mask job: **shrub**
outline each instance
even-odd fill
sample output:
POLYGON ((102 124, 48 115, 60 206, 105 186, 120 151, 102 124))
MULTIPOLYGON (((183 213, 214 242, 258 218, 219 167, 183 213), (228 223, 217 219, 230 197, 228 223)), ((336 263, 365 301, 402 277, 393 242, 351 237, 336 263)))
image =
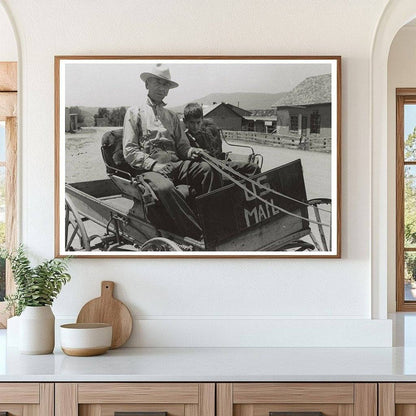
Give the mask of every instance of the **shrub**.
POLYGON ((68 258, 47 260, 37 266, 32 267, 23 247, 19 246, 16 250, 9 252, 4 249, 0 251, 0 257, 10 260, 11 267, 16 285, 16 293, 5 297, 9 310, 14 309, 15 315, 20 315, 26 306, 40 306, 51 305, 61 290, 63 285, 67 283, 71 277, 67 271, 68 267, 68 258))

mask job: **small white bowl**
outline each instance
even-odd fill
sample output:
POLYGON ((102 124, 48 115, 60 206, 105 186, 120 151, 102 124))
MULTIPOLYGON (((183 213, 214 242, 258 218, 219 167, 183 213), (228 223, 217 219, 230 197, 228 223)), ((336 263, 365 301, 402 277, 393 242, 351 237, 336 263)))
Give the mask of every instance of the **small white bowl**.
POLYGON ((61 348, 65 354, 73 356, 91 356, 103 354, 111 347, 112 335, 112 327, 110 324, 102 323, 75 323, 69 324, 61 325, 60 330, 61 348))

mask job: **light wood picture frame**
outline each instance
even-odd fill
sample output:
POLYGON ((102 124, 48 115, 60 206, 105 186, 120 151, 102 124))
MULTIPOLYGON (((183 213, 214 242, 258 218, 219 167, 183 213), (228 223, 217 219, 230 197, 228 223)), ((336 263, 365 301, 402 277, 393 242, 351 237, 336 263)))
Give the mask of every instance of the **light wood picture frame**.
POLYGON ((87 257, 192 258, 340 258, 341 249, 341 56, 55 56, 55 256, 87 257))

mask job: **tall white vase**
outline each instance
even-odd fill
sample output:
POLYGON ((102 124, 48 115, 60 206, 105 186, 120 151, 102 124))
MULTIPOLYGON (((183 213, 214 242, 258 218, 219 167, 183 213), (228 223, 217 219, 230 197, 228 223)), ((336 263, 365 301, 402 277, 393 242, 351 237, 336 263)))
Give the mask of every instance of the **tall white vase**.
POLYGON ((15 317, 8 318, 7 323, 7 346, 10 347, 14 347, 18 348, 19 344, 19 324, 20 316, 13 316, 15 317))
POLYGON ((55 318, 50 306, 27 306, 20 316, 19 323, 19 351, 23 354, 48 354, 53 352, 54 346, 54 342, 55 318))

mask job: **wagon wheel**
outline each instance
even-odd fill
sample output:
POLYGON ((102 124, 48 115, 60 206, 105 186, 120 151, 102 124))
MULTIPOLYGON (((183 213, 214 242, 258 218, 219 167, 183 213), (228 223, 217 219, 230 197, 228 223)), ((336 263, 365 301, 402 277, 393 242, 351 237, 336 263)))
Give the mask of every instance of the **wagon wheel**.
POLYGON ((65 198, 65 251, 74 251, 73 243, 76 238, 79 240, 79 244, 82 249, 87 251, 91 251, 90 241, 87 234, 83 221, 76 207, 68 195, 65 198))
POLYGON ((166 238, 160 237, 156 237, 147 241, 141 246, 140 250, 143 251, 182 251, 182 250, 178 244, 173 241, 166 238))
MULTIPOLYGON (((321 205, 331 205, 331 199, 325 198, 316 198, 308 201, 309 205, 313 208, 316 221, 318 222, 318 229, 322 245, 324 251, 328 251, 328 244, 321 221, 320 211, 318 207, 321 205)), ((319 251, 322 251, 319 244, 311 232, 311 237, 315 245, 319 251)), ((332 241, 331 235, 332 227, 330 228, 329 243, 329 250, 331 250, 331 239, 332 241)), ((331 226, 331 215, 329 219, 331 226)))

